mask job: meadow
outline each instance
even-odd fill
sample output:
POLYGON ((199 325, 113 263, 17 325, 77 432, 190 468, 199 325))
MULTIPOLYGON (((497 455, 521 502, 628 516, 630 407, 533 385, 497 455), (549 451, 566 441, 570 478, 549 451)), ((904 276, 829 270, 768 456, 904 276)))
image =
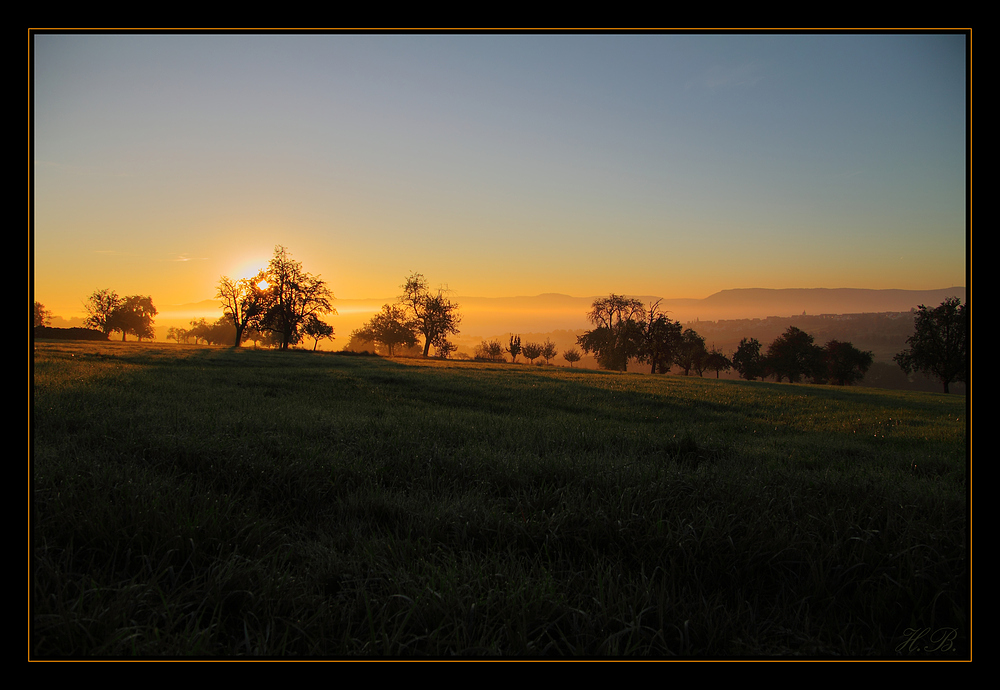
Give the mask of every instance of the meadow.
POLYGON ((37 341, 33 344, 30 657, 562 657, 715 658, 775 657, 968 659, 970 624, 968 411, 965 397, 933 393, 601 372, 567 368, 153 344, 37 341))

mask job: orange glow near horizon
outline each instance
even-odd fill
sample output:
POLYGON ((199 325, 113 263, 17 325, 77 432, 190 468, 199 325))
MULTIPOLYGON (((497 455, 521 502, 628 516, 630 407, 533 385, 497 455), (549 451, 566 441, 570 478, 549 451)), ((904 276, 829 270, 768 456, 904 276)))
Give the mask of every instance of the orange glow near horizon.
MULTIPOLYGON (((87 295, 107 287, 122 295, 150 295, 161 314, 209 314, 220 276, 254 279, 280 244, 310 273, 322 277, 339 301, 393 301, 406 275, 420 271, 432 286, 447 285, 456 297, 499 298, 555 293, 583 298, 620 294, 696 300, 733 288, 854 288, 928 290, 967 285, 966 150, 967 38, 960 34, 892 35, 566 35, 560 36, 176 35, 58 34, 33 36, 32 295, 63 322, 82 318, 87 295)), ((344 335, 349 314, 367 312, 354 303, 333 321, 344 335)))

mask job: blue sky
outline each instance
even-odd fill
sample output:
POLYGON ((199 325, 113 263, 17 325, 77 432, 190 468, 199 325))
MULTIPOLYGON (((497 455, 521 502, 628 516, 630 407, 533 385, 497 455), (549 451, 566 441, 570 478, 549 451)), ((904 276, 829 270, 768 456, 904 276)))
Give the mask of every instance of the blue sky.
POLYGON ((262 268, 278 243, 330 283, 337 297, 391 297, 411 270, 469 296, 507 296, 559 292, 573 295, 632 294, 695 298, 736 287, 845 287, 935 289, 966 283, 966 35, 922 34, 307 35, 84 35, 38 34, 34 36, 35 296, 59 313, 76 308, 95 288, 112 287, 122 294, 152 294, 161 304, 211 299, 219 278, 262 268))

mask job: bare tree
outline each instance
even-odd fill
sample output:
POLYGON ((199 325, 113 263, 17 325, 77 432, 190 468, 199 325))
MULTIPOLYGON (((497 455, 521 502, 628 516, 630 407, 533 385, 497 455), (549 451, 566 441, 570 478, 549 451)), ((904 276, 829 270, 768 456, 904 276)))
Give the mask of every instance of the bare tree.
POLYGON ((425 337, 423 356, 427 358, 431 345, 441 338, 445 338, 450 334, 457 334, 461 318, 458 312, 459 306, 447 297, 444 289, 439 289, 436 294, 431 292, 423 275, 415 272, 410 275, 401 287, 403 292, 398 301, 407 312, 416 330, 425 337))
POLYGON ((260 328, 280 336, 280 349, 287 350, 289 345, 298 342, 301 337, 301 327, 310 315, 337 314, 331 303, 334 297, 323 279, 303 271, 301 262, 292 260, 286 248, 279 245, 275 249, 275 253, 268 266, 266 279, 270 293, 270 306, 261 321, 260 328))
POLYGON ((558 353, 555 344, 551 340, 547 338, 542 349, 541 355, 545 360, 548 365, 551 359, 555 358, 558 353))
POLYGON ((314 338, 314 346, 313 351, 317 350, 318 342, 322 339, 334 339, 334 329, 332 325, 327 324, 318 318, 315 314, 311 314, 306 320, 304 328, 304 334, 314 338))
POLYGON ((35 301, 33 307, 33 327, 44 326, 48 325, 53 314, 39 302, 35 301))
POLYGON ((116 330, 115 319, 116 312, 122 301, 114 290, 107 289, 93 292, 84 304, 87 316, 83 324, 87 327, 98 330, 107 335, 116 330))
POLYGON ((226 276, 222 276, 219 283, 216 297, 221 300, 224 314, 234 325, 236 332, 234 347, 238 347, 243 343, 247 326, 256 325, 267 312, 271 297, 266 280, 267 274, 263 269, 253 278, 234 281, 226 276))

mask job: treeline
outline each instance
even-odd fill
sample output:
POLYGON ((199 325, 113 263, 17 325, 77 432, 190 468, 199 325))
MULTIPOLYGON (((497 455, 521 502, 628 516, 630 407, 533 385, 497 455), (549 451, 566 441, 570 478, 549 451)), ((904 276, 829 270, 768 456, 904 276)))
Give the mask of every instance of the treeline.
MULTIPOLYGON (((270 262, 252 278, 233 280, 226 276, 220 277, 216 297, 223 307, 223 315, 213 323, 203 318, 190 321, 190 328, 169 327, 165 339, 185 343, 241 346, 245 342, 284 349, 311 338, 314 351, 322 339, 334 340, 334 328, 320 317, 337 314, 331 303, 335 298, 323 279, 304 270, 301 262, 293 260, 287 249, 278 245, 270 262)), ((460 318, 458 307, 442 289, 433 292, 421 273, 413 273, 403 282, 401 295, 395 305, 385 305, 383 312, 350 337, 355 350, 362 343, 379 343, 393 355, 398 348, 414 348, 420 336, 423 340, 423 355, 427 356, 433 346, 436 356, 449 357, 458 347, 447 339, 449 335, 458 333, 460 318)), ((87 327, 105 339, 112 333, 121 332, 123 342, 132 334, 141 340, 155 338, 154 319, 157 313, 149 296, 119 297, 114 290, 104 289, 93 292, 85 303, 87 327)), ((33 328, 46 326, 52 314, 36 301, 33 306, 33 328)))
POLYGON ((64 328, 56 328, 42 325, 34 327, 33 332, 35 338, 48 339, 83 340, 108 341, 108 335, 96 330, 78 327, 64 328))
POLYGON ((70 328, 55 328, 48 325, 52 317, 52 313, 40 302, 34 301, 32 311, 32 330, 34 338, 51 339, 82 340, 93 340, 108 341, 108 334, 94 329, 74 327, 70 328))
MULTIPOLYGON (((728 356, 716 348, 707 349, 704 337, 668 317, 659 310, 660 300, 646 306, 639 300, 613 294, 594 302, 587 318, 596 326, 577 338, 585 352, 594 353, 599 366, 605 369, 625 371, 631 359, 649 365, 651 373, 666 373, 676 366, 688 376, 694 370, 700 377, 706 371, 736 371, 746 380, 772 378, 776 381, 808 381, 819 384, 849 385, 860 382, 874 363, 873 352, 856 348, 850 342, 832 339, 823 346, 816 344, 813 336, 795 326, 790 326, 765 349, 757 338, 742 338, 735 352, 728 356)), ((968 383, 969 373, 968 311, 958 298, 950 298, 933 310, 922 305, 915 311, 912 335, 906 339, 908 348, 892 357, 905 374, 922 373, 939 379, 946 394, 952 382, 968 383)))
POLYGON ((812 334, 817 342, 822 343, 834 340, 851 342, 861 349, 872 351, 876 361, 891 361, 893 355, 901 349, 914 329, 914 312, 885 313, 810 315, 710 321, 696 321, 686 324, 712 342, 729 351, 734 351, 743 337, 753 337, 764 343, 769 343, 793 326, 812 334))
MULTIPOLYGON (((168 328, 165 336, 166 340, 173 340, 178 343, 192 344, 223 345, 233 346, 237 337, 236 328, 231 317, 225 315, 210 323, 204 318, 192 320, 188 329, 173 327, 168 328)), ((284 340, 282 332, 262 331, 255 327, 247 327, 240 337, 240 344, 252 343, 254 347, 281 348, 284 340)), ((317 320, 309 319, 293 342, 297 343, 308 338, 312 339, 312 350, 317 349, 319 341, 325 338, 333 339, 333 329, 317 320)))
MULTIPOLYGON (((847 340, 833 337, 820 346, 812 334, 790 324, 766 346, 756 337, 743 337, 731 353, 706 345, 706 336, 667 317, 660 309, 660 300, 647 305, 638 300, 614 294, 595 301, 587 317, 595 327, 577 337, 577 345, 586 353, 592 354, 602 369, 627 371, 630 361, 648 365, 650 373, 664 374, 676 369, 686 375, 735 371, 743 379, 846 385, 859 384, 875 364, 873 351, 860 349, 847 340)), ((877 379, 888 387, 900 387, 899 382, 923 373, 936 377, 948 393, 948 384, 968 379, 967 311, 955 298, 932 310, 922 306, 911 315, 857 315, 875 339, 879 322, 889 318, 895 325, 910 323, 907 344, 920 346, 895 355, 898 368, 888 371, 882 362, 877 367, 877 379), (953 352, 948 364, 941 363, 941 352, 953 352)), ((444 336, 454 330, 435 330, 433 324, 458 324, 457 306, 428 291, 423 277, 416 273, 406 282, 420 287, 422 310, 411 307, 402 296, 395 305, 387 305, 363 327, 353 332, 346 350, 381 352, 390 356, 427 354, 432 344, 438 357, 450 357, 456 350, 444 336), (418 344, 418 334, 425 336, 422 351, 418 344)), ((549 337, 543 342, 523 342, 520 335, 511 334, 505 343, 499 338, 484 339, 476 347, 472 358, 481 362, 517 363, 522 356, 529 364, 548 364, 560 354, 549 337)), ((562 357, 571 367, 583 357, 576 347, 562 351, 562 357)), ((815 318, 843 331, 842 319, 827 316, 815 318)), ((734 324, 759 324, 761 320, 725 321, 727 330, 734 324)), ((457 357, 467 359, 470 355, 461 353, 457 357)))
MULTIPOLYGON (((476 349, 474 358, 478 361, 493 362, 506 362, 505 353, 511 355, 511 363, 517 363, 518 356, 523 356, 532 365, 536 359, 542 359, 546 365, 558 354, 555 344, 547 338, 544 343, 532 342, 522 343, 520 335, 511 335, 507 347, 503 346, 499 340, 493 339, 483 341, 476 349)), ((579 357, 567 359, 571 362, 578 361, 579 357)))
POLYGON ((121 333, 123 343, 128 335, 134 335, 139 341, 155 338, 154 321, 157 311, 150 296, 134 295, 120 298, 114 290, 105 289, 96 291, 88 298, 85 307, 88 315, 84 322, 86 327, 99 331, 107 336, 115 332, 121 333))
MULTIPOLYGON (((303 270, 301 262, 293 261, 285 248, 277 245, 273 259, 254 278, 234 281, 225 276, 220 277, 217 296, 223 307, 223 316, 211 324, 203 319, 190 321, 190 329, 169 327, 165 339, 183 343, 229 344, 238 347, 245 341, 286 349, 308 337, 314 338, 313 349, 323 338, 333 339, 333 328, 320 319, 320 315, 337 313, 331 304, 333 296, 323 280, 303 270)), ((84 305, 87 315, 83 324, 106 338, 112 333, 120 333, 124 342, 130 334, 141 340, 155 338, 154 318, 158 313, 149 296, 119 297, 113 289, 101 289, 91 294, 84 305)), ((33 327, 45 326, 52 314, 36 301, 33 310, 33 327)))
MULTIPOLYGON (((665 316, 658 300, 647 306, 639 300, 613 294, 594 301, 586 317, 596 327, 577 337, 577 345, 594 356, 600 368, 627 372, 630 360, 649 366, 650 373, 666 373, 676 367, 686 375, 735 370, 744 379, 852 385, 861 381, 874 363, 873 351, 856 348, 851 342, 834 338, 821 347, 810 333, 791 325, 765 348, 756 337, 743 337, 735 351, 728 355, 714 346, 708 349, 704 335, 665 316)), ((273 259, 253 278, 234 281, 222 275, 216 296, 222 303, 224 315, 212 324, 203 319, 191 321, 189 329, 171 327, 165 336, 179 343, 233 344, 237 348, 244 342, 284 349, 312 337, 314 351, 322 339, 334 339, 334 329, 319 316, 337 313, 330 302, 335 298, 322 279, 304 271, 283 246, 276 246, 273 259)), ((447 359, 458 351, 449 336, 459 334, 459 305, 449 298, 447 288, 431 289, 424 275, 414 272, 403 281, 399 298, 350 335, 347 351, 381 350, 390 356, 421 353, 447 359)), ((949 298, 934 310, 921 305, 913 314, 913 334, 906 339, 908 348, 892 357, 906 375, 921 373, 939 380, 947 394, 951 382, 969 383, 968 311, 958 298, 949 298)), ((153 339, 153 319, 157 313, 149 296, 135 295, 121 298, 112 290, 98 290, 87 300, 85 325, 106 339, 112 332, 153 339)), ((521 343, 520 335, 511 335, 506 347, 497 339, 484 340, 476 347, 474 358, 479 361, 516 363, 521 355, 531 364, 540 359, 547 365, 559 354, 552 341, 521 343)), ((33 304, 33 327, 43 333, 62 329, 46 329, 51 315, 39 302, 33 304)), ((561 354, 572 367, 583 355, 572 347, 561 354)), ((838 319, 817 317, 828 323, 838 319)))
POLYGON ((675 365, 687 375, 694 371, 700 376, 707 371, 727 371, 732 368, 732 362, 720 350, 706 348, 705 338, 690 328, 684 329, 678 321, 670 319, 659 309, 660 299, 646 307, 640 300, 613 294, 608 297, 596 300, 587 316, 595 328, 578 337, 578 344, 586 353, 593 353, 600 367, 609 370, 626 371, 630 360, 648 365, 651 373, 668 373, 675 365))
POLYGON ((136 336, 139 340, 154 338, 153 319, 157 312, 149 296, 135 295, 121 298, 112 290, 98 290, 91 295, 85 305, 88 315, 84 322, 85 328, 53 328, 48 325, 52 317, 51 313, 42 303, 34 301, 32 312, 33 337, 51 339, 96 340, 108 340, 111 333, 117 332, 121 333, 123 342, 129 334, 136 336))
POLYGON ((732 357, 732 366, 746 381, 773 377, 776 382, 787 380, 791 383, 807 380, 817 384, 851 385, 860 382, 872 365, 874 358, 870 351, 861 351, 848 342, 830 341, 823 347, 816 345, 813 336, 793 326, 772 342, 764 354, 761 350, 761 343, 753 338, 744 338, 732 357))

